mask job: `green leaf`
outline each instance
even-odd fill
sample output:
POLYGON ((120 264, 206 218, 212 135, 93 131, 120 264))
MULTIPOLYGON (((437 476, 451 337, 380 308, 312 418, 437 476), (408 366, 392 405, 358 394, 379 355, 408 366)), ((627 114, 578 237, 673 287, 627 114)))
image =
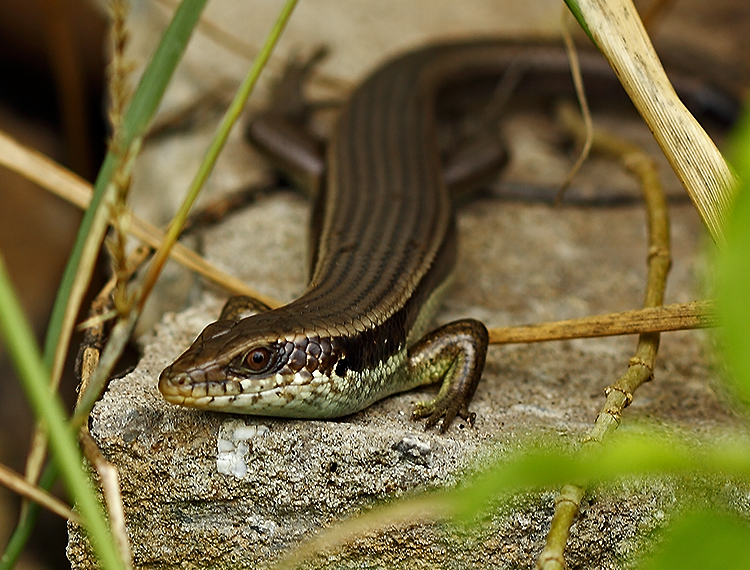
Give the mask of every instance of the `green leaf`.
POLYGON ((625 477, 639 477, 663 474, 683 475, 693 473, 709 473, 750 478, 750 441, 740 438, 727 438, 719 441, 703 440, 687 440, 674 433, 649 426, 649 429, 617 433, 603 446, 598 446, 575 453, 557 448, 549 444, 542 448, 543 442, 531 443, 515 454, 503 455, 494 462, 486 461, 487 469, 469 485, 455 492, 455 515, 464 521, 471 520, 499 496, 521 490, 528 491, 544 488, 552 488, 566 484, 584 485, 612 482, 625 477))
POLYGON ((720 253, 717 265, 717 309, 722 329, 723 349, 731 372, 729 380, 740 398, 746 404, 750 404, 750 108, 746 110, 736 129, 732 141, 730 156, 741 180, 726 232, 727 242, 725 248, 720 253))
POLYGON ((677 520, 668 531, 664 543, 653 558, 640 568, 644 570, 707 570, 711 569, 738 570, 750 567, 750 527, 747 522, 725 514, 710 512, 699 512, 686 515, 677 520))

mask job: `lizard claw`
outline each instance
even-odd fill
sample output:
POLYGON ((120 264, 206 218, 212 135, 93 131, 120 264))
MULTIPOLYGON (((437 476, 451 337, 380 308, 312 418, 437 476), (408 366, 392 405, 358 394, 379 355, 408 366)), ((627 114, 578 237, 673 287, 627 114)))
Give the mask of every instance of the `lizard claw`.
POLYGON ((444 398, 437 398, 430 402, 420 402, 415 405, 412 414, 411 419, 416 421, 422 419, 427 418, 425 425, 425 430, 432 429, 440 423, 439 433, 445 433, 453 422, 457 416, 467 421, 470 427, 474 426, 476 414, 468 411, 468 404, 455 401, 452 398, 446 397, 444 398))
POLYGON ((442 378, 442 385, 438 394, 432 401, 418 403, 413 410, 412 419, 426 419, 425 429, 430 429, 440 424, 440 432, 445 433, 457 416, 465 419, 472 427, 476 416, 467 409, 474 394, 484 366, 489 337, 485 326, 479 321, 472 319, 465 319, 450 323, 425 336, 410 349, 409 356, 413 373, 418 377, 427 378, 427 382, 442 378))

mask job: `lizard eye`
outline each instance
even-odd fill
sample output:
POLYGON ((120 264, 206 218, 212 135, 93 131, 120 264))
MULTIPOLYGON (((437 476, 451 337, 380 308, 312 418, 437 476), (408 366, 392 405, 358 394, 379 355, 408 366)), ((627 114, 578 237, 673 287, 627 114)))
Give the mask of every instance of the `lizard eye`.
POLYGON ((251 371, 257 373, 264 372, 270 367, 274 360, 272 352, 267 347, 259 347, 250 351, 245 358, 245 366, 251 371))

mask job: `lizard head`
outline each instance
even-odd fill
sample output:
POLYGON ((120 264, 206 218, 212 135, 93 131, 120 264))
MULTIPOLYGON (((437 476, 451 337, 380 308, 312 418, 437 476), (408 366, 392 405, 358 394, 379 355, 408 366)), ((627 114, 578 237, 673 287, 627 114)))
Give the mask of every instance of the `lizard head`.
POLYGON ((187 350, 160 374, 158 387, 165 399, 171 403, 196 408, 228 412, 273 416, 312 417, 327 417, 326 406, 321 404, 321 397, 329 390, 336 363, 341 355, 336 343, 313 334, 285 333, 273 325, 278 321, 271 312, 251 316, 237 321, 220 320, 206 327, 187 350))

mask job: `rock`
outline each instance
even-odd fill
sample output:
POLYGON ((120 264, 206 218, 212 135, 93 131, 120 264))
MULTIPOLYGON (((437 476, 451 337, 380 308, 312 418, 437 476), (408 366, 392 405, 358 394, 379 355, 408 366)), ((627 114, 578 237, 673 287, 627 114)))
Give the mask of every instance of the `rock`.
MULTIPOLYGON (((200 412, 166 404, 155 387, 158 374, 218 312, 221 300, 207 292, 195 307, 165 317, 152 334, 141 339, 144 354, 135 372, 114 381, 92 415, 91 430, 108 459, 119 467, 129 531, 137 567, 258 567, 273 560, 305 537, 382 502, 422 490, 457 485, 465 474, 481 468, 481 457, 513 448, 532 435, 553 435, 563 445, 576 445, 603 403, 603 389, 625 370, 635 341, 631 338, 568 341, 526 346, 493 347, 472 408, 478 415, 474 429, 458 422, 443 436, 409 420, 410 405, 435 391, 426 390, 395 396, 352 416, 332 421, 295 421, 200 412)), ((640 205, 612 208, 556 208, 484 198, 467 205, 459 216, 462 251, 456 282, 440 316, 441 322, 462 315, 480 316, 491 325, 531 322, 636 307, 643 290, 645 249, 640 205)), ((552 513, 554 491, 515 498, 474 532, 414 524, 373 533, 341 551, 319 555, 313 567, 358 567, 363 565, 417 564, 470 566, 472 560, 494 561, 485 567, 529 566, 542 547, 552 513)), ((307 204, 297 196, 281 193, 266 198, 207 233, 207 256, 232 267, 242 278, 263 278, 266 290, 290 297, 303 288, 304 226, 307 204)), ((655 380, 641 388, 623 421, 644 420, 675 424, 700 433, 736 424, 715 393, 704 334, 695 332, 665 333, 655 380)), ((664 495, 661 484, 650 483, 617 492, 598 491, 589 499, 572 533, 570 554, 584 568, 618 568, 623 556, 638 550, 676 505, 675 489, 664 495)), ((693 299, 701 223, 689 204, 674 207, 675 263, 669 301, 693 299)), ((68 552, 74 569, 92 567, 80 534, 73 531, 68 552)))

